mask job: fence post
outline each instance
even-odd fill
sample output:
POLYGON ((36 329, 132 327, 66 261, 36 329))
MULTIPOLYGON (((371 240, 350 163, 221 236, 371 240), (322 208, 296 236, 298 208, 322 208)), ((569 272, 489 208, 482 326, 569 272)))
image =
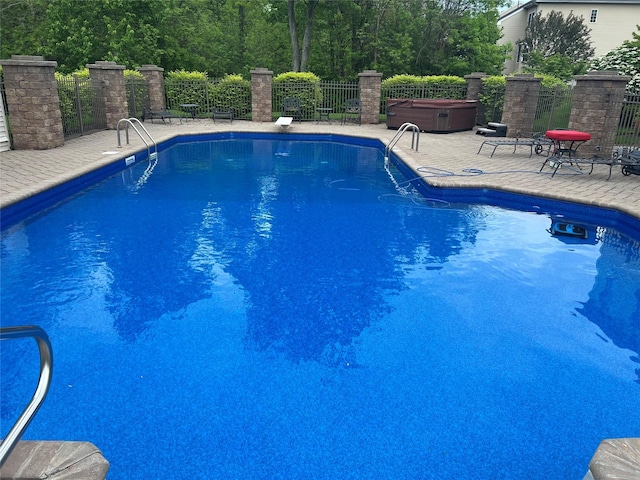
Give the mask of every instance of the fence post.
POLYGON ((54 74, 58 62, 52 61, 45 61, 42 56, 32 56, 12 55, 11 59, 1 60, 0 64, 3 68, 6 96, 14 149, 19 150, 35 149, 40 150, 55 148, 64 144, 64 136, 57 83, 54 74))
POLYGON ((526 137, 533 135, 535 117, 541 85, 541 78, 536 77, 532 74, 518 74, 506 78, 506 83, 503 112, 501 121, 508 126, 508 136, 513 137, 517 136, 526 137))
POLYGON ((593 71, 586 74, 574 77, 576 84, 573 91, 572 104, 568 128, 591 133, 592 140, 580 148, 580 155, 592 155, 597 153, 608 158, 612 155, 627 83, 631 77, 621 75, 616 71, 593 71))
POLYGON ((359 78, 359 93, 362 111, 361 114, 361 123, 366 124, 378 124, 380 120, 381 85, 382 74, 373 70, 366 70, 358 74, 359 78))
POLYGON ((136 69, 143 75, 148 85, 148 105, 144 105, 155 111, 162 111, 166 110, 166 105, 164 85, 164 79, 163 75, 164 69, 154 65, 142 65, 136 69))
POLYGON ((265 68, 257 68, 251 71, 252 109, 252 121, 257 122, 272 122, 272 86, 273 72, 265 68))
POLYGON ((89 70, 91 81, 96 97, 103 102, 107 129, 115 129, 119 120, 123 118, 128 118, 128 110, 126 90, 124 75, 125 66, 119 65, 111 61, 96 61, 96 63, 86 65, 89 70))

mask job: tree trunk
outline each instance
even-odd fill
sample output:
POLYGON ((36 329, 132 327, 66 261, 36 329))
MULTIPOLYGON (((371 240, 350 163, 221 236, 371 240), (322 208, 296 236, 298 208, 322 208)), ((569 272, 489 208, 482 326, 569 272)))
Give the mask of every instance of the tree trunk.
POLYGON ((289 28, 292 47, 292 72, 300 72, 300 50, 298 41, 297 36, 297 28, 296 24, 295 15, 294 0, 288 0, 288 14, 289 28))
POLYGON ((306 71, 306 68, 310 52, 311 44, 313 12, 319 1, 320 0, 308 0, 307 6, 306 23, 304 36, 303 41, 302 55, 300 65, 300 71, 306 71))

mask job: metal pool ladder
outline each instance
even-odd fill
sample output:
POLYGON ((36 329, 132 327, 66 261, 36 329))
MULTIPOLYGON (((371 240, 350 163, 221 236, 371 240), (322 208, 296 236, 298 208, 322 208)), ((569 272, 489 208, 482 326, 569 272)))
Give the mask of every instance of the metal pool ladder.
POLYGON ((13 327, 5 327, 0 329, 0 341, 5 340, 21 338, 32 337, 36 340, 40 354, 40 374, 38 384, 31 400, 19 418, 4 439, 0 444, 0 466, 2 466, 21 437, 46 397, 51 382, 53 361, 51 345, 48 337, 45 331, 39 327, 35 326, 17 326, 13 327))
POLYGON ((415 151, 418 152, 420 128, 417 125, 409 122, 404 122, 400 127, 392 139, 386 147, 384 154, 384 158, 385 166, 388 166, 389 160, 389 156, 392 149, 400 139, 405 132, 410 129, 412 130, 412 139, 411 148, 414 149, 414 142, 415 144, 415 151))
POLYGON ((120 128, 123 123, 125 124, 125 128, 126 144, 129 145, 129 125, 133 128, 146 145, 148 154, 148 158, 149 160, 157 158, 158 147, 156 142, 141 122, 135 117, 123 118, 118 121, 116 129, 117 129, 117 134, 118 148, 121 148, 120 128), (150 143, 146 140, 150 140, 154 147, 155 151, 151 153, 150 143), (136 124, 139 125, 146 135, 146 138, 137 127, 136 129, 136 124))

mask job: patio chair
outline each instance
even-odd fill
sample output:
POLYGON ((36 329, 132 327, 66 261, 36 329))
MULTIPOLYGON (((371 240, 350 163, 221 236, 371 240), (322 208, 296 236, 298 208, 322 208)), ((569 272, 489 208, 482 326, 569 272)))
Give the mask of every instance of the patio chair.
POLYGON ((214 109, 212 113, 212 117, 214 124, 216 121, 216 119, 229 119, 231 124, 232 123, 233 123, 234 116, 233 109, 220 108, 214 107, 214 109))
POLYGON ((301 122, 302 118, 301 111, 301 100, 297 97, 288 97, 283 100, 282 108, 281 117, 292 117, 297 120, 301 122))
POLYGON ((355 123, 361 124, 361 116, 362 110, 361 101, 358 99, 350 99, 346 101, 345 106, 343 113, 341 122, 343 125, 348 121, 355 123))

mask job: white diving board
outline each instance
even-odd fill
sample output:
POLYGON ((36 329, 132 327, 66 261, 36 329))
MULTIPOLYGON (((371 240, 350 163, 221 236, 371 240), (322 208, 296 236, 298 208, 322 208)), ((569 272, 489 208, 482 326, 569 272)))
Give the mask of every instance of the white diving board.
POLYGON ((291 124, 293 120, 293 117, 280 117, 276 120, 275 125, 280 126, 282 130, 286 130, 291 124))

